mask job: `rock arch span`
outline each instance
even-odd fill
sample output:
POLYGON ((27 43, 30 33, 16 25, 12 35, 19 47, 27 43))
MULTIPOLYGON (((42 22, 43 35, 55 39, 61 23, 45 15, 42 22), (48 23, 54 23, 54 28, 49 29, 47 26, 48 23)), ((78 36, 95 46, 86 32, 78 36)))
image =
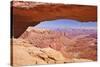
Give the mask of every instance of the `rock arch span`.
MULTIPOLYGON (((27 8, 27 6, 23 7, 15 6, 13 5, 15 4, 11 5, 11 21, 12 23, 11 30, 12 28, 11 32, 11 36, 15 37, 16 38, 17 38, 26 30, 28 26, 34 26, 38 24, 42 21, 48 20, 61 19, 72 19, 82 21, 97 21, 97 8, 96 6, 80 5, 73 5, 57 4, 47 4, 43 3, 45 4, 36 5, 33 7, 28 6, 27 8)), ((36 4, 35 2, 34 4, 36 4)))

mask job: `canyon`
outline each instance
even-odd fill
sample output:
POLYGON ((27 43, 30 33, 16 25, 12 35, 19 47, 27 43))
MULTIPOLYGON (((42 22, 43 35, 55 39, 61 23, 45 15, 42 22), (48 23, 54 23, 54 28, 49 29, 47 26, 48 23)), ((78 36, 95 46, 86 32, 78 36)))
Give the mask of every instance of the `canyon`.
MULTIPOLYGON (((13 61, 12 64, 15 65, 25 65, 42 64, 53 64, 64 63, 81 62, 96 61, 97 59, 97 43, 96 32, 93 33, 95 34, 89 34, 83 35, 85 34, 78 36, 74 36, 74 37, 72 36, 71 38, 70 33, 66 32, 58 31, 52 31, 47 29, 43 29, 31 27, 28 27, 26 31, 18 38, 17 39, 15 38, 12 39, 13 41, 12 45, 13 49, 12 48, 13 52, 13 59, 12 57, 13 61)), ((77 33, 76 31, 75 35, 77 33)))
POLYGON ((11 65, 14 66, 32 65, 41 64, 51 64, 68 63, 83 62, 87 62, 96 61, 97 59, 97 29, 76 29, 72 28, 64 29, 56 29, 52 30, 44 28, 36 28, 35 26, 42 22, 42 21, 46 21, 58 19, 71 19, 79 21, 81 21, 81 23, 87 23, 90 21, 94 23, 98 22, 97 21, 97 6, 87 5, 66 4, 58 3, 50 3, 34 2, 16 1, 12 1, 11 4, 11 65))

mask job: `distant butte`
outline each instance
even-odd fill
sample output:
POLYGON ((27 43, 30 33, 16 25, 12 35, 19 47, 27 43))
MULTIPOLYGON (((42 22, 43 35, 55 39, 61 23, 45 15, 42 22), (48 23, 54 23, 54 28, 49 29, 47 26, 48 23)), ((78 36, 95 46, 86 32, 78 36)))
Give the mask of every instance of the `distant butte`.
POLYGON ((30 26, 34 26, 42 21, 48 20, 59 19, 72 19, 82 21, 97 21, 97 6, 83 5, 66 4, 60 4, 46 3, 42 3, 30 2, 16 1, 12 1, 11 4, 11 10, 12 14, 11 12, 12 27, 13 29, 11 33, 13 34, 10 36, 15 36, 13 37, 17 38, 30 26))

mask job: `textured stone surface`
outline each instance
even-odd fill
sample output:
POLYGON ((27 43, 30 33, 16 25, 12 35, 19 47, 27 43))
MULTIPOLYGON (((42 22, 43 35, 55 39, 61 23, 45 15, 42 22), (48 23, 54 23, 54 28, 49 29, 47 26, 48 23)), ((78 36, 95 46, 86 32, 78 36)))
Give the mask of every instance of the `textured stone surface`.
POLYGON ((41 22, 41 21, 57 19, 72 19, 82 21, 97 21, 97 8, 96 6, 80 5, 73 5, 59 4, 43 3, 27 2, 14 2, 14 4, 13 2, 11 6, 12 10, 12 15, 11 13, 13 26, 14 31, 11 31, 15 34, 11 34, 13 35, 11 36, 18 37, 27 29, 27 27, 36 25, 37 24, 41 22))
POLYGON ((24 42, 23 41, 22 39, 13 39, 13 58, 12 56, 13 62, 12 60, 13 65, 17 66, 22 65, 26 65, 41 64, 49 64, 53 63, 52 64, 57 62, 55 61, 64 61, 62 62, 63 64, 66 60, 64 56, 58 51, 55 50, 51 48, 43 48, 43 49, 32 46, 30 46, 32 45, 24 42))
POLYGON ((22 41, 24 40, 20 39, 12 39, 14 40, 13 43, 13 54, 12 52, 13 55, 12 60, 13 58, 12 65, 15 66, 19 66, 28 65, 43 64, 54 64, 63 63, 67 63, 71 62, 69 63, 74 62, 86 62, 91 61, 93 60, 84 59, 70 58, 65 58, 62 54, 62 53, 49 47, 50 48, 39 48, 32 46, 31 45, 33 44, 29 44, 22 41))
POLYGON ((57 31, 53 31, 46 29, 41 29, 32 27, 28 27, 27 29, 19 38, 26 40, 26 42, 28 41, 29 43, 36 47, 41 48, 46 48, 51 47, 51 48, 61 52, 66 58, 82 58, 86 59, 97 60, 96 55, 97 57, 97 43, 96 45, 97 41, 96 36, 97 36, 95 30, 93 33, 93 30, 87 30, 89 32, 84 32, 84 29, 82 32, 82 29, 77 31, 78 30, 74 31, 76 30, 72 31, 76 33, 75 34, 74 33, 70 35, 70 33, 68 32, 64 33, 66 32, 57 31), (76 35, 74 34, 79 35, 77 36, 73 36, 76 35), (86 33, 84 34, 82 34, 82 33, 86 33), (92 33, 90 32, 92 31, 92 33), (78 33, 81 33, 81 34, 80 34, 78 33))
MULTIPOLYGON (((84 62, 97 60, 97 44, 96 40, 97 38, 94 32, 93 34, 87 33, 90 35, 84 35, 76 36, 73 34, 69 36, 69 34, 67 33, 60 32, 47 30, 45 29, 36 29, 32 27, 28 27, 31 26, 33 26, 41 22, 41 21, 57 19, 73 19, 81 21, 97 21, 97 8, 96 6, 80 5, 73 5, 59 4, 43 3, 29 2, 25 2, 19 1, 21 2, 13 2, 15 3, 11 5, 12 11, 12 15, 11 13, 13 25, 13 32, 12 36, 14 36, 12 44, 12 65, 16 66, 23 65, 43 64, 52 64, 61 63, 78 62, 84 62)), ((77 33, 77 31, 74 32, 77 33)), ((77 35, 79 35, 78 33, 77 35)))

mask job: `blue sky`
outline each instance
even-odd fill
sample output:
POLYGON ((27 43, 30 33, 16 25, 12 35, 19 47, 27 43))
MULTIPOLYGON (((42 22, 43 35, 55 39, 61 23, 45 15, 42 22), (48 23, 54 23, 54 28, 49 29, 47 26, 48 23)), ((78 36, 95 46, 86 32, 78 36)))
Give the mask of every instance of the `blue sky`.
POLYGON ((92 22, 88 22, 88 23, 78 21, 69 19, 58 19, 58 20, 44 21, 34 27, 39 28, 96 28, 97 24, 96 26, 96 23, 92 22))

